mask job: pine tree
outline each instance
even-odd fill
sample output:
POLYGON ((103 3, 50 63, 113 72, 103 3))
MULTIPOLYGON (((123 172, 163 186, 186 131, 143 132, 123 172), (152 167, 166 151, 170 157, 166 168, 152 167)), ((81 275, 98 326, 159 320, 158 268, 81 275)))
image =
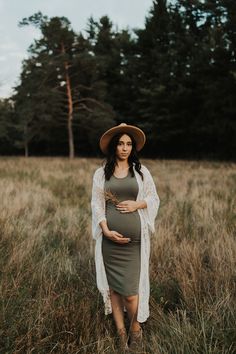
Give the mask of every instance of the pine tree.
POLYGON ((13 129, 14 125, 13 118, 14 120, 14 111, 13 102, 9 99, 1 99, 0 102, 0 148, 1 154, 4 153, 10 153, 13 148, 13 141, 12 141, 14 133, 13 129))
POLYGON ((24 136, 25 146, 28 146, 29 141, 39 139, 49 140, 48 136, 52 136, 52 127, 54 127, 54 136, 57 131, 59 135, 62 127, 67 128, 68 135, 69 157, 73 158, 75 154, 74 139, 73 129, 75 129, 75 120, 80 127, 84 123, 85 115, 90 121, 96 118, 97 114, 101 115, 101 110, 107 117, 109 125, 112 121, 113 112, 111 108, 101 100, 102 95, 101 90, 102 84, 98 84, 96 73, 96 61, 89 51, 88 41, 81 34, 76 35, 70 26, 70 22, 64 17, 60 18, 56 17, 49 19, 40 13, 38 13, 26 19, 23 19, 20 25, 33 25, 40 28, 42 35, 40 39, 34 42, 29 49, 30 58, 24 62, 26 68, 23 72, 21 83, 16 89, 17 93, 15 97, 17 110, 19 111, 23 108, 25 119, 22 119, 22 114, 18 114, 20 121, 19 127, 21 127, 24 136), (47 135, 44 128, 48 125, 49 130, 47 135), (38 133, 45 131, 45 136, 38 133), (30 101, 25 106, 24 102, 30 101), (22 106, 18 103, 23 102, 22 106), (45 108, 45 101, 47 104, 45 108))

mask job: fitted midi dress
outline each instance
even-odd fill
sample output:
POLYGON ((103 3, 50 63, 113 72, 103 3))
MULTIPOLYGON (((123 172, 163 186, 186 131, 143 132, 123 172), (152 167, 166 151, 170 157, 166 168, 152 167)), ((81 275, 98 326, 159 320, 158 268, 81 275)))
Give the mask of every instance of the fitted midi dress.
MULTIPOLYGON (((116 209, 116 201, 107 199, 106 202, 106 214, 107 224, 109 229, 120 233, 125 237, 130 238, 131 242, 123 244, 120 244, 110 240, 104 234, 102 241, 102 251, 104 264, 109 288, 124 296, 138 295, 140 272, 140 257, 141 235, 141 221, 138 211, 123 213, 116 209)), ((109 181, 105 180, 104 191, 112 194, 119 202, 127 200, 136 200, 138 192, 138 185, 135 175, 133 178, 129 170, 127 177, 119 178, 113 175, 109 181)))

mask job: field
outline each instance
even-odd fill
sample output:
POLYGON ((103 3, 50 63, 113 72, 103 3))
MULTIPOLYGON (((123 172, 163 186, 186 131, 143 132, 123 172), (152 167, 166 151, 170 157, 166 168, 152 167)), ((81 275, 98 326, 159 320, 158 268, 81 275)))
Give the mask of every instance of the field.
MULTIPOLYGON (((101 160, 79 158, 72 161, 60 158, 0 158, 0 305, 0 354, 32 353, 37 354, 115 353, 115 329, 111 316, 105 316, 101 297, 96 288, 93 251, 94 245, 91 235, 91 213, 90 206, 92 175, 95 169, 101 164, 101 160)), ((152 249, 150 267, 151 291, 150 304, 151 316, 143 326, 145 337, 145 353, 168 354, 227 354, 236 352, 236 212, 236 165, 232 163, 141 159, 153 175, 161 202, 156 224, 156 231, 151 240, 152 249)))

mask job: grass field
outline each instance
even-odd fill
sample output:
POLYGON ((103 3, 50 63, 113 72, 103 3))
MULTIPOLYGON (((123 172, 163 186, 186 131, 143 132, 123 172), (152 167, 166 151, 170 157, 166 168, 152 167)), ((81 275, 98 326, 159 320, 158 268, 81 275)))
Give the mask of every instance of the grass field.
MULTIPOLYGON (((111 316, 105 317, 102 300, 96 288, 93 252, 94 244, 91 235, 91 213, 90 206, 92 174, 101 163, 99 159, 76 159, 72 161, 56 158, 0 158, 0 305, 0 353, 36 353, 61 353, 65 354, 88 353, 116 353, 114 344, 115 330, 111 316)), ((223 354, 236 353, 236 212, 236 164, 231 163, 155 160, 141 160, 150 170, 154 178, 161 203, 156 223, 156 231, 151 240, 152 249, 150 267, 151 289, 150 305, 151 315, 144 327, 145 336, 145 353, 174 354, 223 354)))

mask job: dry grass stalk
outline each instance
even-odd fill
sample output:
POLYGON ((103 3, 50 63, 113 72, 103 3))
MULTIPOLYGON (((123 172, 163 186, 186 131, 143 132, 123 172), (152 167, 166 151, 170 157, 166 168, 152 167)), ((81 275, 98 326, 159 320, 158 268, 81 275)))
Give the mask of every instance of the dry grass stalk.
POLYGON ((110 202, 114 204, 115 205, 119 203, 120 202, 116 195, 116 194, 113 193, 109 190, 108 190, 104 192, 105 198, 105 200, 110 202))

